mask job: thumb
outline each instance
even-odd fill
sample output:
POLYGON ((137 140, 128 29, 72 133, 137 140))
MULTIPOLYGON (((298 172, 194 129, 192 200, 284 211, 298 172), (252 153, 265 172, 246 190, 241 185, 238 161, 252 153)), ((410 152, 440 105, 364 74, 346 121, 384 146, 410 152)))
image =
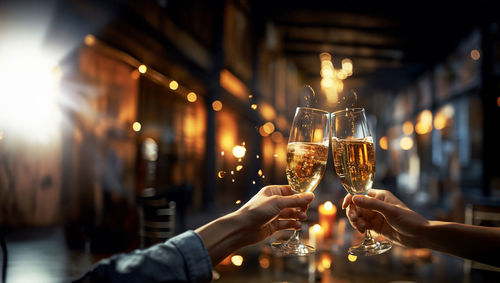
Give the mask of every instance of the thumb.
POLYGON ((392 217, 396 215, 396 210, 395 212, 396 206, 392 205, 394 204, 387 203, 377 199, 359 195, 355 195, 357 196, 353 196, 352 200, 356 206, 366 209, 373 210, 378 212, 385 216, 390 217, 392 217))

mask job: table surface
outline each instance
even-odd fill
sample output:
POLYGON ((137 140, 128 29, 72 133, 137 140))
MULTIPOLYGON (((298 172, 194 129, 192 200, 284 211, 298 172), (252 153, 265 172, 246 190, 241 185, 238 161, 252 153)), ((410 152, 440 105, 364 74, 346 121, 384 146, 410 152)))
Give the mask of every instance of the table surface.
MULTIPOLYGON (((221 282, 403 282, 464 282, 463 267, 463 260, 446 254, 424 250, 411 250, 396 246, 388 252, 382 255, 367 257, 357 257, 355 261, 349 260, 347 254, 347 249, 352 242, 351 238, 359 240, 359 235, 355 235, 352 230, 346 229, 345 233, 341 239, 335 238, 324 241, 314 256, 294 257, 281 257, 273 255, 267 242, 241 249, 234 254, 243 257, 243 263, 239 266, 234 265, 229 258, 214 268, 220 278, 214 281, 221 282)), ((84 274, 103 255, 93 255, 84 251, 74 251, 66 249, 63 228, 46 228, 42 229, 32 229, 7 235, 7 242, 9 253, 9 257, 7 273, 7 282, 11 283, 28 282, 42 283, 47 282, 69 282, 84 274)), ((472 282, 490 282, 491 278, 499 278, 496 274, 488 276, 476 276, 472 282)))

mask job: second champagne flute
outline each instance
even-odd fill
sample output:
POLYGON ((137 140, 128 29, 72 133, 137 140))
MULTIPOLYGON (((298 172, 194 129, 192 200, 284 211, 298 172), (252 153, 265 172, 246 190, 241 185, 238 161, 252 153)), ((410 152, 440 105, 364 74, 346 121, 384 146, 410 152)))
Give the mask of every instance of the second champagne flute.
MULTIPOLYGON (((367 121, 364 108, 347 108, 344 110, 338 111, 331 114, 332 133, 332 149, 335 169, 346 191, 352 195, 367 195, 372 186, 375 173, 375 167, 376 163, 373 139, 367 121)), ((380 241, 376 241, 372 236, 370 230, 365 230, 365 239, 362 244, 350 248, 349 253, 355 255, 362 255, 366 256, 380 254, 392 248, 391 242, 386 240, 380 241)))
MULTIPOLYGON (((287 164, 286 173, 287 179, 294 193, 313 192, 319 183, 323 175, 326 168, 329 144, 329 113, 318 109, 302 107, 298 107, 295 114, 290 133, 289 140, 287 147, 287 164)), ((301 243, 299 237, 299 231, 295 230, 291 238, 285 241, 273 243, 272 246, 274 251, 280 254, 287 255, 305 255, 314 253, 314 247, 301 243)))

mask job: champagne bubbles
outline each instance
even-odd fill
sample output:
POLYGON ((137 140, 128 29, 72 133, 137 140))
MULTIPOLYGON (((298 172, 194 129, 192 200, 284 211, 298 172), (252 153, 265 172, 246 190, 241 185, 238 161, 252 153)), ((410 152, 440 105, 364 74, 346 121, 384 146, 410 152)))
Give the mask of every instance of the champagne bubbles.
POLYGON ((304 104, 302 104, 306 107, 315 108, 317 108, 318 100, 317 102, 318 97, 317 97, 315 92, 313 88, 309 85, 305 85, 301 92, 301 96, 304 100, 304 104))
POLYGON ((344 109, 356 107, 358 100, 358 94, 353 90, 351 90, 351 91, 342 95, 338 101, 338 105, 339 104, 341 108, 346 108, 344 109))

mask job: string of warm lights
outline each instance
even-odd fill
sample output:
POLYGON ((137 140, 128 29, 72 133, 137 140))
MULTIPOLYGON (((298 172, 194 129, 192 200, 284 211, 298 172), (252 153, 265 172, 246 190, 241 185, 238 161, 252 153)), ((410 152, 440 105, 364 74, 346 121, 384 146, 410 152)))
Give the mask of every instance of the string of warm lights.
MULTIPOLYGON (((198 101, 198 95, 182 85, 174 79, 166 76, 128 54, 110 46, 96 38, 94 35, 89 34, 84 37, 85 45, 91 47, 98 47, 99 49, 116 57, 135 68, 130 75, 134 79, 139 79, 141 75, 146 76, 161 85, 165 86, 191 103, 198 101)), ((253 94, 248 94, 248 101, 251 109, 258 112, 266 122, 257 128, 259 133, 263 137, 270 136, 272 141, 276 143, 281 143, 284 139, 282 133, 276 129, 276 127, 272 121, 276 119, 276 112, 272 106, 264 102, 259 105, 253 101, 253 94)), ((229 174, 224 170, 218 170, 217 177, 221 179, 231 175, 231 183, 235 182, 235 174, 242 171, 245 167, 241 163, 246 154, 245 141, 240 145, 235 145, 232 149, 232 155, 239 161, 234 170, 228 170, 229 174)), ((225 81, 222 87, 229 87, 228 92, 239 91, 236 95, 242 97, 241 87, 242 83, 237 81, 235 84, 236 77, 230 74, 228 70, 223 70, 225 77, 231 79, 230 81, 225 81)), ((213 111, 218 112, 223 110, 223 103, 219 100, 214 100, 211 105, 213 111)), ((140 121, 135 121, 132 125, 132 129, 137 132, 141 131, 142 127, 140 121)), ((287 122, 283 117, 278 117, 278 125, 283 128, 287 126, 287 122)), ((266 178, 261 168, 257 172, 258 177, 264 179, 266 178)), ((221 156, 225 156, 225 151, 221 151, 221 156)), ((278 154, 274 153, 274 158, 279 158, 278 154)), ((251 184, 257 184, 254 179, 251 184)), ((242 203, 239 199, 236 204, 242 203)), ((261 157, 257 154, 256 159, 261 157)))
POLYGON ((343 80, 352 75, 353 73, 353 66, 352 62, 348 57, 342 60, 342 69, 335 69, 332 62, 332 56, 328 53, 320 53, 321 69, 320 74, 322 78, 320 84, 323 91, 326 95, 328 103, 338 102, 338 93, 342 92, 344 87, 343 80))

